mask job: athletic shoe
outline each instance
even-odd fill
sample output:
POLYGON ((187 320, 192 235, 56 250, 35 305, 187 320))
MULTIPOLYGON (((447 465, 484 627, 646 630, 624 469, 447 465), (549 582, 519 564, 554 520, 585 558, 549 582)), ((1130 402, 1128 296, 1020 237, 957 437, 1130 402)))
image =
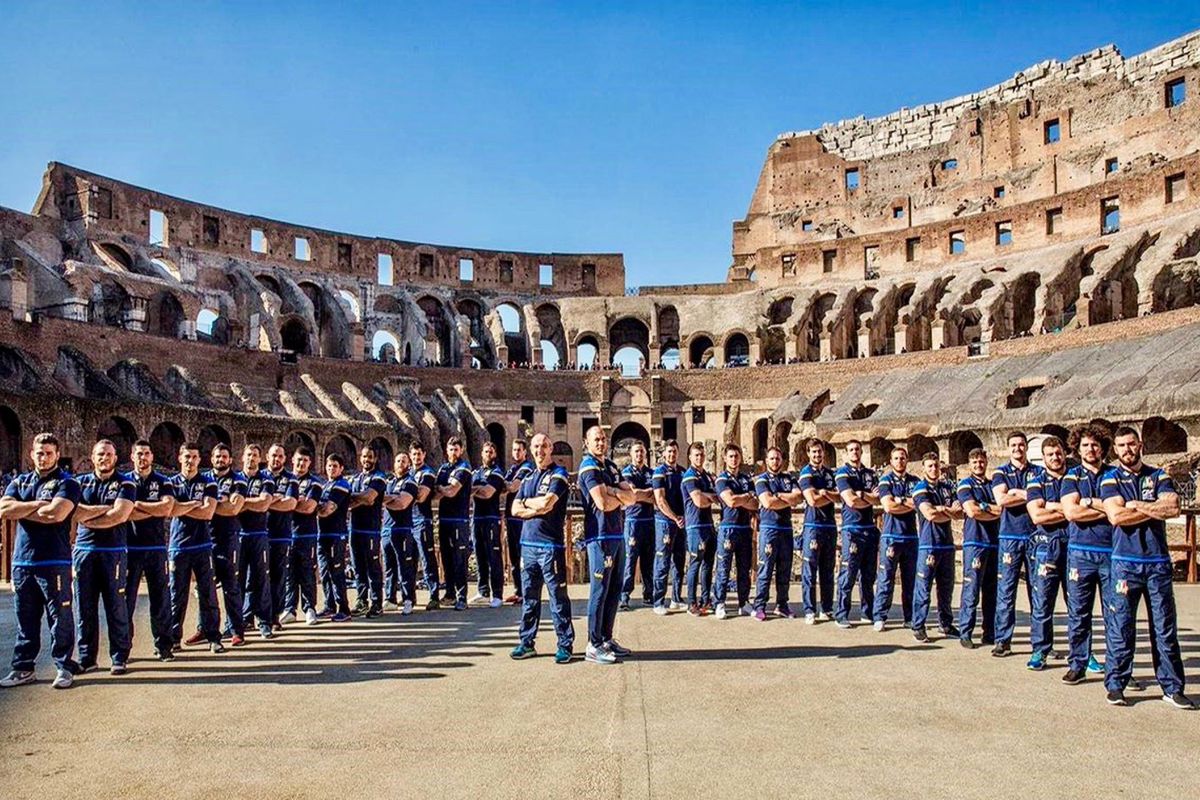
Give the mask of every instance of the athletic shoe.
POLYGON ((980 641, 981 646, 992 646, 996 643, 994 637, 982 636, 980 641))
POLYGON ((723 603, 716 606, 715 614, 716 618, 721 619, 725 619, 727 616, 726 606, 723 603))
POLYGON ((849 621, 845 620, 835 620, 835 624, 838 628, 843 630, 850 629, 853 627, 849 621))
POLYGON ((873 630, 877 632, 883 632, 885 629, 885 621, 881 620, 878 620, 873 623, 873 630))
POLYGON ((110 667, 110 674, 115 676, 124 675, 128 673, 128 665, 124 662, 114 660, 110 667))
POLYGON ((616 656, 623 658, 633 655, 630 649, 621 646, 615 639, 611 639, 604 644, 604 647, 616 656))
POLYGON ((1011 645, 1007 641, 1002 641, 995 644, 991 651, 991 655, 995 657, 1006 657, 1011 654, 1011 645))
POLYGON ((523 604, 523 597, 517 594, 513 594, 504 599, 504 603, 512 605, 518 605, 523 604))
POLYGON ((169 649, 165 651, 161 650, 155 650, 155 657, 162 662, 170 662, 175 660, 174 653, 169 649))
POLYGON ((395 611, 399 610, 400 606, 396 601, 392 600, 386 600, 383 604, 383 609, 387 611, 395 611))
POLYGON ((816 616, 812 613, 806 613, 804 619, 805 625, 814 625, 816 621, 816 616))
POLYGON ((618 607, 618 611, 626 611, 630 610, 630 604, 628 600, 623 599, 619 603, 618 607))
POLYGON ((523 644, 519 644, 510 651, 510 658, 514 660, 523 660, 536 656, 536 652, 533 646, 527 646, 523 644))
POLYGON ((756 620, 760 622, 765 621, 767 617, 765 610, 759 609, 754 612, 753 617, 756 620))
POLYGON ((925 629, 923 628, 913 628, 912 633, 914 640, 921 643, 928 642, 929 638, 925 629))
POLYGON ((196 631, 190 636, 186 638, 183 642, 184 645, 193 646, 209 642, 206 636, 202 631, 196 631))
POLYGON ((1134 691, 1144 691, 1145 686, 1141 680, 1137 678, 1130 678, 1127 688, 1134 691))
POLYGON ((960 638, 960 644, 963 648, 972 650, 976 648, 976 645, 974 641, 968 637, 969 638, 960 638))
POLYGON ((314 609, 310 609, 305 612, 305 621, 307 625, 311 626, 318 625, 319 619, 314 609))
POLYGON ((55 689, 68 689, 73 685, 74 677, 69 669, 57 669, 56 676, 50 686, 55 689))
POLYGON ((488 605, 492 608, 499 608, 503 606, 503 602, 500 598, 496 597, 491 599, 488 605))
POLYGON ((400 612, 402 616, 407 616, 413 614, 413 605, 412 601, 406 600, 404 602, 400 612))
POLYGON ((485 600, 485 596, 478 592, 477 592, 470 597, 468 602, 473 603, 479 602, 485 600))
POLYGON ((284 625, 293 623, 297 621, 297 617, 294 611, 286 611, 279 619, 279 624, 284 625))
POLYGON ((1064 656, 1060 652, 1055 649, 1051 648, 1046 654, 1046 660, 1061 660, 1064 656))
POLYGON ((77 676, 86 674, 97 669, 97 665, 95 662, 81 663, 83 662, 77 664, 72 668, 73 674, 77 676))
POLYGON ((605 665, 609 665, 618 663, 616 657, 613 653, 602 647, 598 648, 589 643, 586 649, 585 656, 585 661, 605 665))
POLYGON ((1087 666, 1087 672, 1096 673, 1103 673, 1105 670, 1105 665, 1099 662, 1093 655, 1089 655, 1087 666))
POLYGON ((374 606, 369 608, 365 615, 366 618, 376 618, 382 615, 383 611, 381 607, 374 606))
POLYGON ((744 605, 739 608, 739 615, 744 616, 752 616, 754 613, 752 606, 744 605))
POLYGON ((220 641, 209 643, 209 648, 211 653, 216 654, 220 654, 225 652, 225 647, 220 641))
POLYGON ((653 610, 656 615, 662 616, 666 616, 669 612, 667 606, 661 605, 656 605, 653 610))
POLYGON ((245 639, 243 634, 239 634, 235 633, 230 639, 231 646, 238 647, 245 645, 245 639))
POLYGON ((1045 666, 1046 657, 1044 653, 1040 652, 1034 652, 1030 658, 1026 665, 1027 669, 1035 671, 1041 671, 1045 666))
POLYGON ((902 628, 907 629, 911 629, 912 625, 911 620, 905 620, 903 623, 902 628))
POLYGON ((939 626, 939 632, 944 636, 952 638, 958 638, 960 634, 959 630, 954 626, 952 625, 947 628, 939 626))
POLYGON ((1195 710, 1196 706, 1194 702, 1181 692, 1177 692, 1170 695, 1164 693, 1162 700, 1167 703, 1178 709, 1185 710, 1195 710))
POLYGON ((263 624, 259 626, 259 632, 262 639, 267 640, 274 638, 274 633, 270 625, 263 624))
POLYGON ((339 612, 334 614, 331 618, 331 622, 337 623, 350 622, 353 618, 348 614, 343 612, 339 612))
POLYGON ((698 617, 703 615, 702 609, 698 604, 692 604, 688 606, 687 611, 688 615, 698 617))
POLYGON ((778 605, 775 610, 776 616, 787 619, 795 618, 795 613, 787 606, 779 607, 778 605))
POLYGON ((1062 677, 1061 679, 1064 684, 1072 685, 1076 685, 1083 682, 1085 679, 1085 671, 1072 668, 1067 671, 1062 677))
POLYGON ((670 610, 675 611, 679 610, 683 608, 683 603, 676 601, 672 601, 669 605, 670 610))
POLYGON ((456 611, 465 611, 467 608, 467 603, 460 600, 455 602, 453 609, 456 611))
POLYGON ((1107 693, 1106 700, 1108 704, 1115 706, 1128 706, 1129 704, 1121 690, 1112 690, 1107 693))
POLYGON ((10 673, 0 680, 0 687, 5 688, 11 688, 23 685, 35 683, 36 679, 35 671, 30 670, 12 670, 10 673))
POLYGON ((823 611, 819 613, 819 619, 823 621, 829 621, 833 619, 833 615, 829 612, 823 611))
POLYGON ((559 647, 557 648, 554 660, 556 664, 569 664, 573 657, 572 651, 564 647, 559 647))
POLYGON ((431 598, 428 602, 426 606, 426 611, 432 611, 441 609, 441 604, 437 598, 431 598))

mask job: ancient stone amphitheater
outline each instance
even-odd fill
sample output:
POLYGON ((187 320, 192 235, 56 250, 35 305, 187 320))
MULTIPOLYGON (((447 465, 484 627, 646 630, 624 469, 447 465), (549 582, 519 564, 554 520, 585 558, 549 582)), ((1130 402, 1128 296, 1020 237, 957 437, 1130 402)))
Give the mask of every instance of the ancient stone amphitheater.
POLYGON ((1152 459, 1182 463, 1188 451, 1200 451, 1200 285, 1200 32, 1129 59, 1110 46, 1062 62, 1045 61, 978 93, 870 119, 860 118, 779 136, 770 146, 745 218, 733 223, 732 260, 723 283, 627 288, 622 255, 502 252, 408 242, 309 228, 183 200, 59 163, 50 163, 32 214, 0 208, 0 472, 16 467, 36 431, 58 430, 78 468, 98 435, 126 443, 147 436, 168 466, 179 441, 285 441, 349 455, 371 442, 387 457, 415 437, 432 449, 452 432, 466 436, 472 457, 486 437, 503 444, 530 428, 549 432, 562 462, 577 462, 585 428, 598 421, 619 441, 739 442, 755 461, 774 443, 796 457, 803 437, 863 438, 875 463, 901 441, 958 465, 978 442, 997 450, 1008 428, 1047 433, 1097 418, 1141 427, 1152 459), (624 372, 597 368, 632 352, 642 364, 624 372), (526 368, 550 360, 558 369, 526 368))

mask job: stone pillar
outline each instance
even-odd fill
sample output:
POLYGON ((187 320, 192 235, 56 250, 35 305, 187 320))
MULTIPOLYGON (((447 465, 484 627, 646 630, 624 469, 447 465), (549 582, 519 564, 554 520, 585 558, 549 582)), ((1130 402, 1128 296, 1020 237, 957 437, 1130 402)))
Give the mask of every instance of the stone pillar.
POLYGON ((894 352, 897 354, 904 352, 907 346, 907 325, 902 323, 896 325, 894 329, 894 352))
POLYGON ((714 343, 713 348, 713 360, 715 365, 720 367, 725 365, 725 352, 723 344, 714 343))
POLYGON ((1080 295, 1076 302, 1076 313, 1074 318, 1078 327, 1086 327, 1090 325, 1090 311, 1091 299, 1086 295, 1080 295))
POLYGON ((931 350, 937 350, 945 347, 945 335, 946 321, 942 319, 935 319, 931 326, 931 350))
POLYGON ((609 341, 606 337, 600 341, 597 349, 596 366, 602 368, 607 368, 611 361, 612 353, 609 341))
POLYGON ((870 348, 870 329, 868 325, 864 324, 859 327, 857 336, 858 340, 858 354, 861 359, 871 355, 870 348))
POLYGON ((646 367, 653 369, 657 367, 662 358, 662 347, 656 343, 650 346, 649 351, 649 362, 646 367))
POLYGON ((366 345, 364 328, 361 322, 353 323, 350 327, 350 349, 351 359, 355 361, 363 361, 365 357, 365 349, 366 345))
POLYGON ((785 338, 785 359, 789 362, 799 357, 799 336, 790 336, 785 338))
POLYGON ((832 359, 832 346, 831 334, 828 332, 822 332, 820 338, 820 360, 824 361, 832 359))
POLYGON ((749 351, 748 356, 750 365, 754 365, 758 363, 761 357, 761 341, 756 337, 752 337, 749 342, 749 351))
MULTIPOLYGON (((498 344, 496 347, 496 357, 498 364, 504 367, 508 367, 509 363, 509 347, 505 344, 498 344)), ((398 360, 402 360, 402 354, 398 354, 398 360)))

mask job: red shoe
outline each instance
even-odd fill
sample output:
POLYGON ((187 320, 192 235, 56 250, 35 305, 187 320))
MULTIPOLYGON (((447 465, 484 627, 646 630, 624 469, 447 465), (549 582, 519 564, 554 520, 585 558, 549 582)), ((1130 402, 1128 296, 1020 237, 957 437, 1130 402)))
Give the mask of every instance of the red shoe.
POLYGON ((185 639, 183 643, 188 646, 195 646, 201 644, 208 644, 208 638, 203 632, 197 631, 194 634, 185 639))
POLYGON ((243 634, 234 633, 230 639, 230 645, 235 647, 242 646, 246 643, 243 634))
POLYGON ((504 603, 512 605, 518 605, 523 603, 523 599, 520 595, 513 594, 504 599, 504 603))

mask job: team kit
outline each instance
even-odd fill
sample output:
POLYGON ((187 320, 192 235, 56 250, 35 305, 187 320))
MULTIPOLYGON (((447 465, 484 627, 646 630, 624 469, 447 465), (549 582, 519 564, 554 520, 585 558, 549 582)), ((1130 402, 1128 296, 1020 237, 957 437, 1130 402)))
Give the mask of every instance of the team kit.
POLYGON ((566 553, 585 549, 590 586, 584 661, 608 665, 635 656, 613 637, 618 612, 629 608, 639 582, 642 602, 660 616, 680 610, 697 617, 800 618, 806 623, 886 630, 898 587, 903 625, 919 643, 936 633, 1003 658, 1012 654, 1018 592, 1023 577, 1030 606, 1028 669, 1041 670, 1056 658, 1054 616, 1061 592, 1067 614, 1065 683, 1076 684, 1102 672, 1108 703, 1123 706, 1132 680, 1138 607, 1146 603, 1153 668, 1166 703, 1193 710, 1185 688, 1165 521, 1179 515, 1180 499, 1167 473, 1144 463, 1138 431, 1086 426, 1041 441, 1042 467, 1029 462, 1025 434, 1009 435, 1007 461, 995 468, 982 448, 969 452, 969 474, 954 483, 936 453, 921 454, 919 468, 904 447, 894 447, 882 472, 865 465, 860 441, 847 442, 842 467, 830 469, 823 440, 808 440, 804 468, 789 472, 781 449, 769 448, 761 474, 748 474, 738 445, 723 448, 719 475, 706 471, 704 445, 692 443, 682 464, 676 442, 663 442, 660 464, 651 466, 645 444, 635 443, 623 470, 609 458, 606 431, 592 427, 575 482, 583 512, 583 539, 574 542, 567 530, 573 479, 554 459, 546 434, 512 442, 510 467, 503 469, 493 443, 483 443, 479 467, 469 465, 458 437, 446 440, 444 464, 433 470, 420 443, 395 457, 390 474, 380 469, 373 449, 363 449, 353 475, 340 455, 328 454, 320 476, 311 449, 246 445, 237 470, 230 447, 216 444, 203 471, 199 445, 186 442, 178 451, 179 473, 158 470, 149 441, 132 445, 132 471, 120 472, 114 443, 101 439, 91 451, 92 471, 78 476, 60 466, 59 440, 48 432, 33 437, 32 469, 11 481, 0 500, 0 518, 17 523, 12 576, 18 636, 5 688, 33 683, 45 619, 58 689, 98 667, 102 603, 113 675, 128 672, 138 592, 145 581, 155 657, 170 662, 181 649, 243 647, 249 630, 268 640, 288 624, 345 623, 386 613, 414 614, 419 582, 429 590, 425 611, 522 605, 515 660, 535 657, 545 588, 556 638, 555 662, 569 663, 576 657, 566 553), (955 614, 956 547, 952 524, 962 524, 962 591, 955 614), (1103 664, 1093 651, 1093 612, 1098 600, 1103 631, 1103 664), (800 558, 799 613, 792 608, 791 586, 796 555, 800 558), (192 593, 199 603, 196 629, 184 630, 192 593), (476 591, 468 598, 470 553, 476 557, 476 591), (503 597, 506 576, 515 589, 503 597))

